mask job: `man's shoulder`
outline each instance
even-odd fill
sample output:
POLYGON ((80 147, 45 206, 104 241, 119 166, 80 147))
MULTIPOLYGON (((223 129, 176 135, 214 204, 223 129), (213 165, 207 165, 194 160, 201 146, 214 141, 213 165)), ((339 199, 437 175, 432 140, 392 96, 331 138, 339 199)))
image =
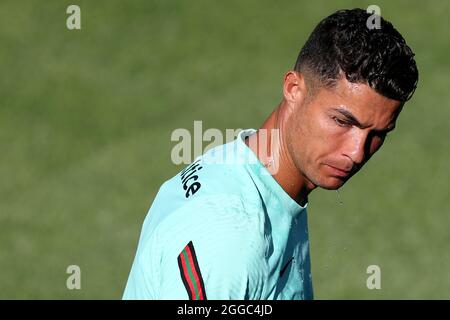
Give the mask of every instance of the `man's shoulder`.
MULTIPOLYGON (((261 201, 257 187, 246 167, 240 164, 215 163, 206 161, 206 158, 201 157, 186 167, 173 177, 165 182, 160 188, 157 195, 152 204, 149 214, 156 215, 164 215, 164 219, 168 216, 176 213, 185 215, 192 211, 198 212, 200 206, 204 210, 214 210, 214 212, 233 213, 243 213, 258 207, 261 201)), ((200 214, 196 214, 193 218, 200 216, 200 214)))
POLYGON ((186 199, 193 198, 197 195, 235 194, 249 197, 254 190, 255 186, 247 169, 243 162, 235 159, 218 159, 213 157, 210 152, 198 159, 184 169, 177 175, 178 183, 184 190, 186 199))
MULTIPOLYGON (((211 158, 211 151, 202 156, 197 158, 194 162, 187 166, 176 175, 162 185, 150 209, 144 224, 144 231, 147 235, 157 233, 164 239, 177 238, 181 235, 188 237, 203 235, 207 235, 211 238, 219 236, 225 238, 245 239, 250 237, 257 238, 261 236, 256 230, 261 230, 261 226, 264 222, 264 208, 256 185, 253 181, 247 167, 239 162, 223 159, 211 158)), ((186 242, 187 238, 179 243, 186 242)))
POLYGON ((176 188, 180 188, 186 199, 194 198, 198 195, 225 194, 245 194, 248 198, 254 190, 255 186, 251 177, 247 164, 251 163, 251 154, 246 150, 235 140, 226 144, 220 145, 210 149, 202 155, 198 157, 190 164, 185 167, 174 177, 169 182, 176 188))

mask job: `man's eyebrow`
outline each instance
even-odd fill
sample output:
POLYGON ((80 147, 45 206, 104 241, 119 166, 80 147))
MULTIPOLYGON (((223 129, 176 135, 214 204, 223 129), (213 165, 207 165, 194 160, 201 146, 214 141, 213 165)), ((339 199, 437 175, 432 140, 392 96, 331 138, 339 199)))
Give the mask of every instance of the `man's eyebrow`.
MULTIPOLYGON (((369 127, 369 125, 365 126, 359 122, 359 121, 352 113, 347 110, 343 108, 333 108, 331 109, 335 111, 346 117, 348 122, 356 126, 361 129, 363 129, 369 127)), ((373 131, 381 133, 387 133, 394 130, 395 128, 395 123, 394 125, 385 129, 377 130, 373 130, 373 131)))

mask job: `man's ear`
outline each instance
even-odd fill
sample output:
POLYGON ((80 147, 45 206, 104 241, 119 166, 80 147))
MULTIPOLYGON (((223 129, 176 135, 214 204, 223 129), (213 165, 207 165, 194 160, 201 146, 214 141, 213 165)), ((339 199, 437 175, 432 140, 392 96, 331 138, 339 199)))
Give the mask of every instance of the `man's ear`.
POLYGON ((300 72, 294 71, 289 71, 285 74, 283 86, 283 91, 284 99, 289 103, 296 105, 300 105, 306 99, 307 93, 307 89, 304 76, 300 72))

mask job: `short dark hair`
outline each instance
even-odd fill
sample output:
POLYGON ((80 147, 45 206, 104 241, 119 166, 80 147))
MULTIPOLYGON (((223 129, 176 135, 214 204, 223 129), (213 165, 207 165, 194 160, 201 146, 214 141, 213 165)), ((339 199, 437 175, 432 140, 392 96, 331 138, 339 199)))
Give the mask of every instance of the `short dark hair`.
POLYGON ((349 82, 358 83, 365 83, 382 95, 388 98, 404 102, 410 99, 416 88, 418 80, 418 71, 414 58, 414 54, 401 35, 391 23, 380 17, 380 28, 369 28, 366 23, 371 15, 364 10, 358 8, 350 10, 340 10, 322 20, 316 27, 301 50, 295 65, 294 70, 307 74, 315 80, 320 80, 319 85, 324 85, 332 88, 340 78, 344 75, 349 82))

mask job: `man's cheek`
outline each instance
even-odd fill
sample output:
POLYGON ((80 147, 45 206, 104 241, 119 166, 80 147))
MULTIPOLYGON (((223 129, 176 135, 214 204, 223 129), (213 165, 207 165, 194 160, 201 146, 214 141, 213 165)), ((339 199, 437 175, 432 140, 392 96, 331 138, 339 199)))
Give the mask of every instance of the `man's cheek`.
POLYGON ((325 140, 327 140, 333 137, 339 133, 339 131, 335 123, 331 121, 330 120, 328 116, 322 116, 316 122, 312 123, 311 128, 312 132, 314 132, 314 136, 318 139, 325 140))

